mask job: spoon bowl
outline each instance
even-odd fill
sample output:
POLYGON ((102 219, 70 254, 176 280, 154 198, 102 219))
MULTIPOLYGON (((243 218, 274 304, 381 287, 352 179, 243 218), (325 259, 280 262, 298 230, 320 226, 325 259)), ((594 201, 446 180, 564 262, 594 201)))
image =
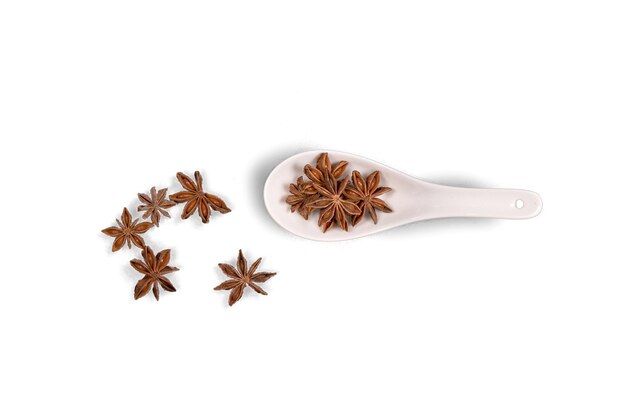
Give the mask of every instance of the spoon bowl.
POLYGON ((392 168, 360 156, 342 152, 320 150, 303 152, 292 156, 277 165, 267 178, 264 189, 264 201, 270 216, 281 226, 291 232, 304 238, 321 241, 338 241, 359 238, 409 223, 424 220, 451 217, 472 217, 514 219, 527 219, 538 215, 542 207, 542 200, 537 193, 525 190, 452 187, 422 181, 392 168), (348 174, 353 170, 358 170, 365 176, 378 169, 381 174, 381 186, 389 186, 393 190, 380 197, 393 209, 392 213, 379 213, 377 225, 367 215, 360 223, 346 231, 335 226, 324 233, 317 223, 317 211, 307 221, 297 213, 292 213, 285 199, 289 195, 288 186, 300 176, 304 176, 303 167, 307 164, 315 165, 317 158, 323 152, 328 152, 330 158, 333 163, 345 160, 349 163, 348 174))

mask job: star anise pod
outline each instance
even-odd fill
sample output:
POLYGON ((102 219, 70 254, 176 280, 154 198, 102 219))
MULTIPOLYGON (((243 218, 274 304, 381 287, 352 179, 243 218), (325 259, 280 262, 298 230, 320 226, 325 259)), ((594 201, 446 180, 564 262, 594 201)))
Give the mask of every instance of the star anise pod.
POLYGON ((151 222, 158 227, 161 215, 170 218, 170 216, 166 209, 168 209, 176 205, 176 203, 166 198, 167 188, 162 189, 157 192, 155 187, 152 187, 150 191, 150 196, 142 193, 138 193, 139 200, 144 204, 139 206, 137 209, 139 212, 143 211, 147 212, 143 215, 143 219, 151 218, 151 222))
POLYGON ((291 206, 291 212, 297 211, 304 219, 308 219, 309 215, 314 210, 308 205, 318 199, 319 195, 313 185, 310 181, 304 182, 302 175, 297 179, 296 184, 290 183, 289 190, 291 195, 286 198, 286 202, 291 206))
POLYGON ((347 187, 344 193, 351 200, 357 201, 361 213, 352 217, 352 222, 353 226, 360 222, 367 211, 375 224, 377 223, 377 217, 376 210, 380 210, 384 212, 392 212, 392 209, 382 200, 377 197, 392 190, 390 187, 379 187, 381 175, 379 171, 372 172, 365 181, 359 171, 355 170, 352 173, 352 181, 353 187, 347 187))
POLYGON ((315 168, 308 164, 304 167, 304 172, 309 179, 314 183, 319 184, 323 184, 325 180, 332 177, 336 180, 338 180, 344 172, 348 165, 348 162, 343 160, 334 164, 331 163, 328 153, 322 153, 318 158, 315 168))
POLYGON ((171 200, 177 203, 186 203, 183 210, 182 219, 188 219, 197 209, 203 223, 208 223, 211 212, 211 208, 221 213, 228 213, 230 210, 222 199, 214 195, 203 192, 203 181, 200 173, 197 170, 194 174, 196 182, 182 172, 177 173, 177 178, 186 191, 182 191, 169 196, 171 200))
POLYGON ((228 303, 231 307, 235 303, 242 297, 245 287, 249 286, 259 294, 268 295, 257 283, 263 283, 275 275, 277 273, 261 272, 255 272, 261 262, 262 258, 257 259, 250 267, 250 269, 247 268, 247 262, 240 249, 237 260, 237 268, 231 265, 222 263, 218 264, 223 273, 230 278, 213 289, 216 290, 230 290, 229 299, 228 303))
POLYGON ((137 282, 134 291, 134 298, 135 300, 144 296, 152 289, 154 297, 159 300, 160 287, 169 292, 177 291, 171 281, 164 275, 180 270, 175 267, 168 266, 170 259, 170 250, 168 249, 161 251, 155 255, 152 249, 148 245, 142 252, 143 261, 138 259, 134 259, 130 261, 131 266, 136 270, 145 276, 137 282))
POLYGON ((344 191, 349 181, 349 177, 340 179, 348 165, 348 161, 341 161, 335 164, 331 163, 328 153, 322 153, 317 160, 316 167, 307 164, 304 168, 305 173, 320 196, 320 197, 307 205, 311 210, 322 209, 318 220, 318 225, 322 227, 323 232, 326 232, 335 222, 343 229, 347 231, 348 227, 348 222, 347 215, 355 215, 360 213, 358 206, 351 202, 343 196, 344 191))
POLYGON ((112 245, 112 251, 114 252, 120 250, 126 243, 130 249, 131 247, 131 243, 138 247, 143 249, 145 247, 145 243, 143 239, 139 234, 143 234, 151 228, 153 224, 149 222, 144 222, 138 223, 139 219, 133 219, 127 208, 124 208, 121 218, 121 223, 119 219, 115 220, 119 227, 109 227, 100 231, 107 235, 115 238, 112 245))
POLYGON ((333 175, 324 181, 323 185, 313 183, 315 188, 321 196, 321 197, 309 205, 312 209, 321 209, 318 221, 318 225, 322 227, 324 233, 335 223, 341 227, 344 231, 348 231, 348 215, 356 216, 360 214, 360 208, 354 203, 348 200, 344 195, 347 186, 350 179, 346 177, 340 182, 336 181, 333 175))

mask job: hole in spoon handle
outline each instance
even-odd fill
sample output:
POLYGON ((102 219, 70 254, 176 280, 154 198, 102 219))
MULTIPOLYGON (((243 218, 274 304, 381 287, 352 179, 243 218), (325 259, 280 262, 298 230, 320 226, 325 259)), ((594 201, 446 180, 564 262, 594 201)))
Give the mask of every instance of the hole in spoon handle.
POLYGON ((512 219, 525 219, 537 216, 542 210, 542 199, 537 193, 527 190, 462 188, 441 186, 436 189, 430 208, 432 217, 482 217, 512 219))

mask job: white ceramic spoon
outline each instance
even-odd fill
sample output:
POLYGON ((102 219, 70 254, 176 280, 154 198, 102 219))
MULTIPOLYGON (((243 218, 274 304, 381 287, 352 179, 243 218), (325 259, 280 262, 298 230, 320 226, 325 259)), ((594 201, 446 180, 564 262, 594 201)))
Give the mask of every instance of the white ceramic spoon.
POLYGON ((539 195, 532 191, 509 189, 488 189, 453 187, 430 183, 415 178, 389 167, 368 159, 348 153, 332 151, 308 151, 290 157, 277 165, 267 178, 264 189, 264 197, 266 208, 274 220, 285 229, 304 238, 322 241, 338 241, 361 237, 417 221, 439 218, 454 217, 470 217, 520 219, 532 218, 540 213, 542 206, 542 201, 539 195), (367 215, 355 228, 351 226, 347 233, 336 226, 324 233, 317 224, 317 211, 306 221, 297 212, 293 214, 285 200, 289 194, 288 189, 290 183, 295 183, 296 178, 304 175, 302 169, 307 164, 315 165, 317 158, 322 152, 328 152, 333 163, 345 160, 349 162, 347 174, 354 170, 359 170, 364 177, 376 170, 381 171, 381 185, 391 187, 392 191, 380 196, 394 211, 390 213, 378 213, 378 223, 374 224, 367 215))

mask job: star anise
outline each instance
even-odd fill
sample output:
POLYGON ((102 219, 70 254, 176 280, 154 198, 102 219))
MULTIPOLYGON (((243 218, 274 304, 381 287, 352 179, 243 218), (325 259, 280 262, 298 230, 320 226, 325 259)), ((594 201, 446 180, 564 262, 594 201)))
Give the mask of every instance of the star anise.
POLYGON ((150 191, 150 196, 142 193, 138 193, 138 198, 145 205, 141 205, 136 209, 140 212, 143 211, 147 212, 143 215, 143 219, 151 218, 151 222, 158 227, 161 215, 170 218, 170 216, 166 209, 168 209, 176 205, 176 203, 166 198, 167 188, 162 189, 157 192, 155 187, 152 187, 150 191))
POLYGON ((318 221, 318 225, 322 227, 324 233, 335 223, 341 227, 344 231, 348 231, 348 215, 356 216, 360 214, 360 208, 354 203, 345 198, 344 193, 350 178, 346 177, 340 182, 336 181, 334 176, 325 180, 324 185, 314 184, 315 189, 320 193, 321 197, 308 206, 314 209, 321 209, 318 221))
POLYGON ((286 198, 286 202, 291 206, 291 212, 297 211, 304 219, 308 219, 309 215, 314 209, 309 206, 313 201, 318 200, 319 196, 311 181, 304 182, 302 175, 297 179, 296 184, 290 183, 289 190, 291 195, 286 198))
POLYGON ((176 290, 174 286, 169 279, 164 276, 165 275, 180 270, 175 267, 168 266, 170 259, 170 250, 168 249, 161 251, 155 255, 152 249, 148 245, 142 252, 143 261, 138 259, 134 259, 130 261, 131 266, 136 270, 145 276, 137 282, 134 291, 134 298, 135 300, 144 296, 152 289, 154 297, 159 300, 160 287, 169 292, 175 292, 176 290))
POLYGON ((230 210, 222 199, 214 195, 203 192, 202 177, 198 170, 194 174, 196 182, 186 175, 181 172, 177 173, 177 178, 186 191, 182 191, 169 196, 171 200, 177 203, 186 203, 183 210, 182 219, 188 219, 197 209, 203 223, 208 223, 211 212, 211 208, 222 213, 228 213, 230 210))
POLYGON ((153 224, 149 222, 144 222, 138 223, 139 219, 132 220, 132 217, 127 208, 124 208, 121 218, 121 223, 119 219, 115 220, 119 227, 110 227, 100 231, 107 235, 115 238, 112 245, 112 251, 114 252, 120 250, 126 243, 130 249, 131 247, 131 243, 138 247, 143 249, 145 247, 145 243, 143 239, 139 234, 143 234, 153 226, 153 224))
POLYGON ((319 184, 323 184, 326 179, 332 177, 336 180, 338 180, 344 172, 348 165, 348 162, 343 160, 334 164, 331 163, 328 153, 322 153, 318 158, 315 168, 308 164, 304 167, 304 172, 313 183, 319 184))
POLYGON ((348 230, 348 222, 347 215, 355 215, 360 213, 358 206, 351 202, 343 196, 344 191, 349 181, 349 177, 340 179, 348 165, 348 161, 341 161, 333 165, 330 160, 328 153, 322 153, 318 160, 315 168, 308 164, 304 167, 304 172, 311 181, 312 185, 320 196, 315 200, 306 205, 310 210, 322 209, 318 220, 318 225, 322 227, 324 233, 336 222, 343 230, 348 230))
POLYGON ((315 167, 310 164, 305 165, 303 170, 309 181, 304 181, 302 177, 298 179, 296 184, 291 184, 289 188, 291 194, 286 200, 291 206, 292 213, 296 211, 307 220, 313 211, 320 209, 318 223, 324 233, 336 223, 347 232, 350 221, 353 226, 359 223, 367 211, 374 222, 378 222, 376 211, 391 212, 389 206, 377 196, 392 190, 387 187, 379 187, 381 174, 377 171, 370 175, 366 182, 357 170, 351 177, 354 184, 350 184, 350 176, 342 177, 348 165, 347 160, 332 164, 328 153, 323 153, 318 157, 315 167), (315 190, 316 194, 312 193, 311 187, 315 190))
POLYGON ((231 307, 235 303, 242 297, 245 287, 249 286, 259 294, 268 295, 257 283, 263 283, 275 275, 277 273, 261 272, 255 273, 261 262, 262 258, 257 259, 250 267, 250 269, 247 268, 247 262, 240 249, 237 260, 237 268, 231 265, 222 263, 218 264, 223 273, 230 278, 213 289, 216 290, 230 290, 229 299, 228 303, 231 307))
POLYGON ((384 212, 392 212, 392 209, 382 200, 377 197, 392 190, 390 187, 379 187, 381 175, 379 171, 372 172, 365 181, 359 171, 355 170, 352 173, 352 183, 355 187, 347 187, 344 193, 351 200, 357 201, 361 213, 352 217, 352 222, 353 226, 360 222, 367 211, 375 224, 377 223, 377 217, 376 210, 380 210, 384 212))

